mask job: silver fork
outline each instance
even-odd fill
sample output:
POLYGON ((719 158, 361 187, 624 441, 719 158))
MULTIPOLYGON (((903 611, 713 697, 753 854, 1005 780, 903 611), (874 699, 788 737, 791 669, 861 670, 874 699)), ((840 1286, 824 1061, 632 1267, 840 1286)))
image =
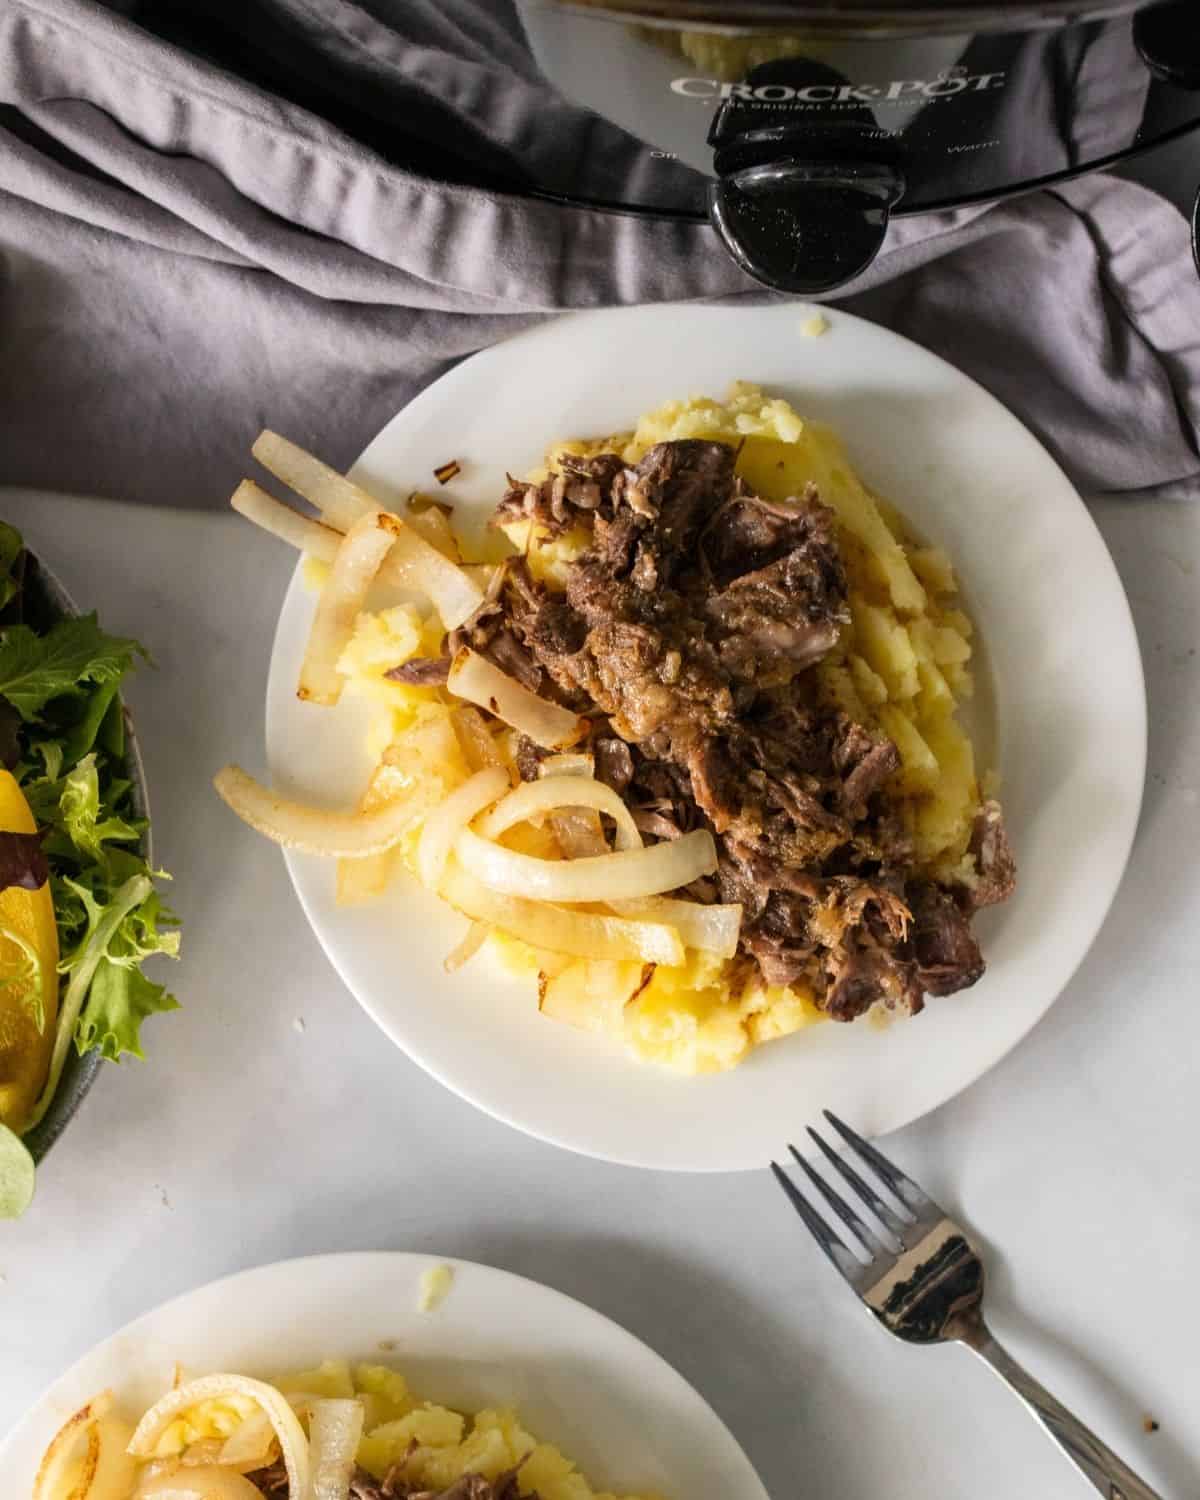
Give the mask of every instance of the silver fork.
POLYGON ((829 1225, 780 1166, 772 1161, 772 1169, 795 1209, 831 1262, 884 1327, 896 1337, 914 1344, 957 1342, 968 1346, 1009 1386, 1092 1487, 1108 1500, 1163 1500, 1142 1479, 1014 1360, 991 1335, 981 1315, 985 1268, 964 1232, 904 1173, 828 1110, 825 1119, 891 1191, 901 1208, 898 1212, 814 1130, 807 1131, 823 1155, 884 1228, 895 1249, 837 1193, 793 1146, 788 1146, 798 1165, 861 1250, 857 1255, 829 1225))

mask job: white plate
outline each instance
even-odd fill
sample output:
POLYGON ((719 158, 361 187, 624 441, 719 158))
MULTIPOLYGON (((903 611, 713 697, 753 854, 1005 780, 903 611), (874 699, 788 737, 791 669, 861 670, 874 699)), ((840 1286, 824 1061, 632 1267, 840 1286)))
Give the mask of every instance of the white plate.
MULTIPOLYGON (((874 1136, 901 1126, 950 1098, 997 1062, 1040 1018, 1083 958, 1118 887, 1137 823, 1145 764, 1145 701, 1140 659, 1128 606, 1105 545, 1073 487, 1038 442, 991 396, 939 358, 878 327, 834 311, 825 338, 800 337, 801 309, 779 305, 750 309, 668 306, 573 315, 512 339, 463 363, 414 401, 370 445, 353 472, 384 498, 401 499, 451 457, 464 465, 450 489, 460 517, 483 521, 503 490, 505 470, 521 473, 558 437, 616 431, 667 399, 699 392, 721 396, 734 378, 754 379, 840 431, 866 480, 901 507, 920 532, 950 548, 986 649, 977 731, 981 764, 996 763, 1021 875, 1016 898, 978 921, 989 973, 967 993, 931 1001, 922 1016, 887 1029, 829 1024, 762 1048, 731 1074, 685 1080, 637 1065, 611 1044, 539 1017, 530 989, 471 964, 449 979, 440 966, 463 921, 407 880, 378 907, 338 910, 331 866, 306 856, 287 860, 304 909, 336 969, 378 1025, 422 1067, 481 1108, 539 1137, 588 1154, 652 1168, 720 1170, 761 1167, 826 1106, 874 1136)), ((293 693, 313 602, 297 577, 284 602, 272 663, 267 706, 267 750, 272 775, 285 792, 329 803, 351 804, 369 773, 355 704, 331 712, 298 702, 293 693)))
POLYGON ((0 1470, 13 1494, 27 1494, 45 1446, 66 1417, 99 1391, 112 1387, 135 1417, 169 1386, 176 1360, 189 1376, 224 1370, 267 1377, 336 1357, 393 1364, 420 1395, 464 1409, 514 1404, 537 1437, 561 1447, 596 1487, 677 1497, 720 1495, 725 1500, 769 1500, 736 1440, 695 1390, 662 1359, 618 1325, 561 1293, 505 1272, 472 1263, 401 1253, 331 1255, 276 1263, 211 1283, 142 1316, 89 1353, 51 1387, 0 1447, 0 1470), (431 1314, 417 1311, 420 1276, 437 1263, 454 1267, 452 1291, 431 1314))

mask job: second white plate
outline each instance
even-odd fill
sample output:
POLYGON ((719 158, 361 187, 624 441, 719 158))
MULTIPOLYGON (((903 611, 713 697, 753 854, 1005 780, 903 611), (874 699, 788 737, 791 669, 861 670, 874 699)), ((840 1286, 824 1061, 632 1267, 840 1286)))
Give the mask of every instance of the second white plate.
POLYGON ((455 1275, 448 1297, 429 1315, 417 1306, 421 1272, 440 1263, 426 1256, 394 1252, 334 1255, 276 1263, 209 1284, 146 1314, 95 1348, 55 1383, 0 1447, 0 1469, 17 1494, 28 1494, 43 1450, 60 1425, 92 1396, 111 1387, 133 1418, 168 1389, 177 1360, 188 1377, 220 1371, 268 1377, 335 1358, 387 1363, 400 1370, 423 1397, 465 1410, 514 1405, 535 1435, 562 1448, 596 1487, 677 1497, 720 1496, 724 1500, 769 1500, 735 1439, 694 1389, 664 1361, 619 1326, 563 1294, 511 1274, 472 1263, 449 1261, 455 1275))
MULTIPOLYGON (((287 860, 304 909, 335 968, 384 1032, 425 1069, 478 1106, 525 1131, 577 1151, 645 1167, 711 1171, 761 1167, 827 1106, 872 1136, 898 1128, 949 1098, 997 1062, 1040 1018, 1085 955, 1116 892, 1136 828, 1145 766, 1145 699, 1137 642, 1119 578, 1085 506, 1045 449, 993 397, 936 356, 876 326, 835 311, 825 338, 803 339, 798 309, 665 306, 574 315, 521 335, 461 364, 402 411, 364 452, 354 476, 393 503, 429 483, 432 469, 454 457, 464 465, 452 493, 461 518, 483 521, 503 491, 505 471, 522 472, 558 437, 617 431, 667 399, 698 393, 722 396, 733 379, 755 380, 840 431, 865 479, 954 557, 990 664, 996 724, 984 723, 983 764, 994 756, 1021 875, 1015 899, 978 922, 989 971, 974 989, 932 1002, 919 1018, 885 1029, 828 1024, 760 1049, 732 1074, 686 1080, 636 1065, 612 1046, 539 1017, 530 989, 471 964, 450 979, 441 967, 463 921, 407 879, 376 907, 338 909, 331 866, 299 855, 287 860)), ((267 749, 271 772, 281 790, 327 804, 352 805, 369 772, 357 705, 327 711, 297 702, 294 689, 313 604, 297 575, 283 605, 268 690, 267 749)))

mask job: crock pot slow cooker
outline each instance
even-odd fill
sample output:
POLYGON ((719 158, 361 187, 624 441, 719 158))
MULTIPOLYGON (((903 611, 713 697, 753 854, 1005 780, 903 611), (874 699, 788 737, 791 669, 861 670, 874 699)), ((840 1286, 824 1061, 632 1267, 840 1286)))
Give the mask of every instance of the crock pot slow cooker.
MULTIPOLYGON (((1107 165, 1200 124, 1200 2, 1185 0, 1145 7, 1132 0, 993 0, 987 7, 964 0, 798 0, 798 4, 716 3, 712 0, 655 0, 648 4, 520 0, 519 10, 540 68, 557 87, 649 143, 658 160, 683 163, 704 176, 704 206, 730 252, 757 279, 781 289, 813 293, 832 289, 860 272, 879 251, 890 215, 918 213, 1002 197, 1107 165)), ((696 199, 669 205, 698 212, 696 199)))
POLYGON ((319 7, 258 0, 101 0, 148 28, 315 112, 401 166, 433 177, 618 211, 695 219, 710 217, 729 252, 750 275, 775 288, 812 295, 831 290, 859 274, 879 251, 890 217, 990 201, 1116 163, 1200 127, 1200 0, 746 0, 321 0, 319 7))

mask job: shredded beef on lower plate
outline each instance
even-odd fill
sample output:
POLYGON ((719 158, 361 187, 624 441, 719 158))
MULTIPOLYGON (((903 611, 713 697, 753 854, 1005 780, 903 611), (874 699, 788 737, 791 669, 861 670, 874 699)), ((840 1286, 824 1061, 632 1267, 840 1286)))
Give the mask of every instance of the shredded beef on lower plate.
MULTIPOLYGON (((536 581, 523 558, 509 561, 478 612, 456 635, 527 685, 590 717, 597 777, 622 794, 644 836, 657 841, 707 826, 718 844, 719 876, 681 895, 743 904, 741 951, 769 985, 806 984, 833 1019, 852 1021, 878 1002, 912 1014, 922 1009, 925 994, 945 995, 975 983, 985 966, 969 924, 973 911, 1010 895, 1016 870, 997 803, 987 802, 978 817, 969 849, 977 871, 972 885, 941 887, 919 876, 907 834, 884 792, 900 758, 890 740, 819 701, 810 669, 836 646, 849 610, 834 515, 812 487, 783 505, 758 497, 735 473, 736 451, 726 443, 686 440, 658 444, 633 466, 614 454, 564 460, 563 472, 537 485, 512 481, 494 520, 529 519, 552 537, 578 527, 590 532, 590 545, 566 570, 566 590, 553 593, 536 581)), ((522 740, 516 758, 523 778, 537 777, 542 753, 522 740)))
MULTIPOLYGON (((349 1500, 538 1500, 534 1492, 521 1492, 517 1478, 518 1470, 512 1470, 491 1481, 478 1474, 465 1475, 446 1488, 434 1491, 403 1479, 403 1465, 397 1465, 380 1481, 363 1469, 357 1467, 350 1483, 349 1500)), ((267 1468, 250 1473, 247 1477, 262 1493, 266 1500, 284 1500, 288 1493, 288 1478, 282 1459, 267 1468)))

